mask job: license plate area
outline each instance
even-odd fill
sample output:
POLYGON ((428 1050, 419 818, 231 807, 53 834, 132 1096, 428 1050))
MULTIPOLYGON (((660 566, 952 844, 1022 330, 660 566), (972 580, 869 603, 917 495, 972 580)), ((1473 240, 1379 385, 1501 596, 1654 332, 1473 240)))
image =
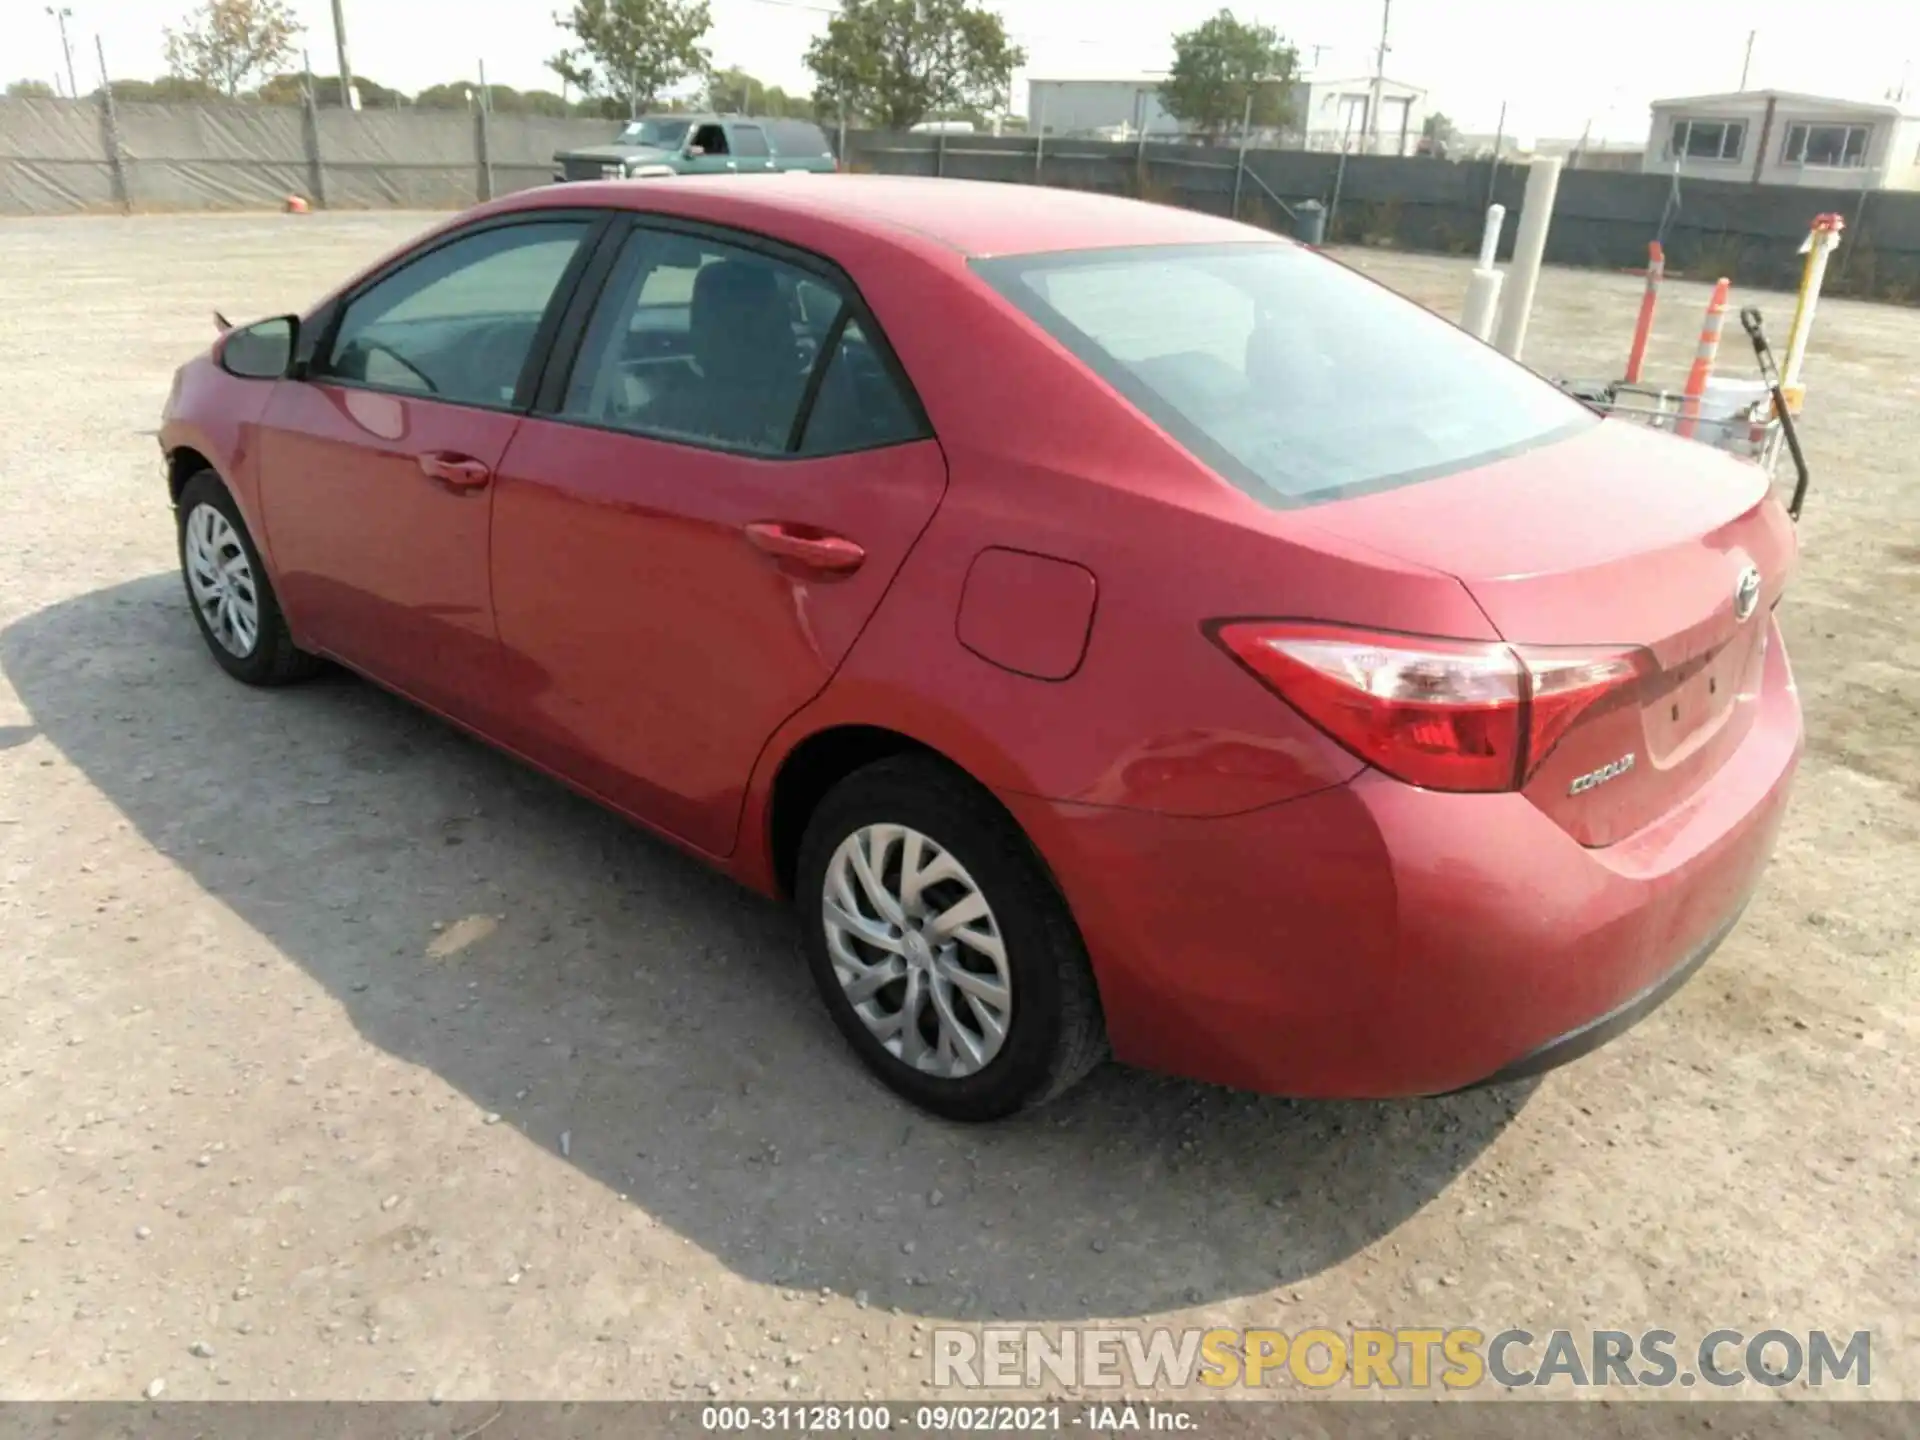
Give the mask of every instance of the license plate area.
POLYGON ((1719 647, 1669 670, 1655 693, 1643 703, 1643 721, 1649 757, 1655 764, 1666 768, 1709 740, 1728 721, 1746 684, 1762 630, 1752 625, 1719 647))

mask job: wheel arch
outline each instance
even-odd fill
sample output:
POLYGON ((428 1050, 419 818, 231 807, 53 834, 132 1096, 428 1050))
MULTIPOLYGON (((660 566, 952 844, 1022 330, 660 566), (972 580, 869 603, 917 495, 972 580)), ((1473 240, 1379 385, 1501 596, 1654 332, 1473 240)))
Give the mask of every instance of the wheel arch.
POLYGON ((177 504, 182 491, 189 480, 202 470, 211 470, 226 484, 230 494, 232 489, 210 458, 192 445, 183 443, 172 448, 167 452, 167 474, 170 502, 177 504))
POLYGON ((774 893, 781 898, 791 898, 801 841, 812 813, 836 784, 863 767, 902 754, 924 755, 950 765, 964 774, 969 772, 933 746, 901 731, 878 725, 850 723, 829 726, 806 735, 784 753, 766 788, 762 832, 767 875, 774 893))
POLYGON ((897 713, 902 707, 856 702, 827 705, 830 714, 816 709, 809 723, 801 716, 766 748, 758 779, 751 789, 732 869, 742 882, 783 900, 791 897, 800 839, 815 808, 835 784, 862 767, 899 754, 918 754, 942 763, 991 794, 999 790, 1030 788, 1024 770, 971 726, 943 714, 897 713))

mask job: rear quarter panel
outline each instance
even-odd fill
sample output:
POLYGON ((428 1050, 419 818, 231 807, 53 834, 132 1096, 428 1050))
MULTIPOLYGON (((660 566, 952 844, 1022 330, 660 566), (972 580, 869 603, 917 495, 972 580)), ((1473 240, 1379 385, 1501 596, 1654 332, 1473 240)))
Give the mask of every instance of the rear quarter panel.
POLYGON ((783 756, 810 734, 841 724, 885 725, 930 745, 1000 792, 1192 817, 1245 813, 1344 783, 1362 764, 1258 683, 1205 636, 1205 620, 1245 614, 1338 615, 1355 623, 1407 629, 1410 616, 1464 637, 1493 638, 1488 622, 1455 580, 1319 532, 1309 511, 1275 512, 1226 485, 976 282, 961 261, 864 265, 849 252, 846 262, 913 379, 949 462, 947 498, 828 689, 773 738, 755 789, 763 797, 783 756), (968 575, 981 551, 997 545, 1068 561, 1094 572, 1098 599, 1083 663, 1057 682, 1013 673, 968 650, 955 632, 968 575))

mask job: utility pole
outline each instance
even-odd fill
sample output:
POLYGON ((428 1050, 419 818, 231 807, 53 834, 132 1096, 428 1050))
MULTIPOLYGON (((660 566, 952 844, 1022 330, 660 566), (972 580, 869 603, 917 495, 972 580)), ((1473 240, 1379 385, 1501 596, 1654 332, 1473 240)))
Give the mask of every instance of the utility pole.
POLYGON ((352 109, 352 74, 349 59, 346 27, 343 10, 343 0, 332 0, 332 14, 335 36, 340 88, 340 102, 343 108, 352 109))
POLYGON ((59 31, 65 62, 70 97, 76 100, 80 98, 75 77, 73 57, 66 23, 72 13, 70 8, 63 6, 56 8, 50 5, 45 7, 46 13, 56 19, 59 31))
POLYGON ((1379 117, 1382 106, 1382 96, 1386 59, 1389 48, 1388 39, 1390 23, 1391 0, 1382 0, 1382 27, 1367 116, 1368 153, 1379 153, 1379 117))
POLYGON ((1755 41, 1757 37, 1757 28, 1749 31, 1746 43, 1739 86, 1739 90, 1744 91, 1748 85, 1751 63, 1755 41))

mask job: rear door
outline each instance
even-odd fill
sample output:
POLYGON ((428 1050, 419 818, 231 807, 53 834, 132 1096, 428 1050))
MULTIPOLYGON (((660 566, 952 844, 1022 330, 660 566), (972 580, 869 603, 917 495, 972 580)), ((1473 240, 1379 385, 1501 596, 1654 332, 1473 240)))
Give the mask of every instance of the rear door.
POLYGON ((585 290, 566 328, 585 331, 569 373, 556 366, 499 468, 493 531, 493 584, 500 634, 524 709, 516 724, 526 749, 607 798, 711 854, 731 851, 750 769, 772 731, 822 689, 855 640, 945 491, 945 460, 883 338, 846 279, 823 261, 756 238, 708 229, 633 228, 589 313, 585 290))
POLYGON ((821 128, 810 122, 786 119, 771 119, 766 122, 768 137, 776 159, 776 168, 784 172, 810 173, 835 171, 838 167, 834 152, 821 128))
POLYGON ((497 654, 488 572, 492 476, 532 391, 532 374, 596 217, 577 213, 531 215, 462 232, 405 260, 346 299, 305 376, 276 386, 262 429, 260 474, 263 514, 281 597, 305 640, 430 703, 473 717, 497 654))
POLYGON ((734 122, 727 126, 734 160, 740 173, 769 173, 777 170, 777 163, 773 156, 766 132, 759 124, 734 122))

